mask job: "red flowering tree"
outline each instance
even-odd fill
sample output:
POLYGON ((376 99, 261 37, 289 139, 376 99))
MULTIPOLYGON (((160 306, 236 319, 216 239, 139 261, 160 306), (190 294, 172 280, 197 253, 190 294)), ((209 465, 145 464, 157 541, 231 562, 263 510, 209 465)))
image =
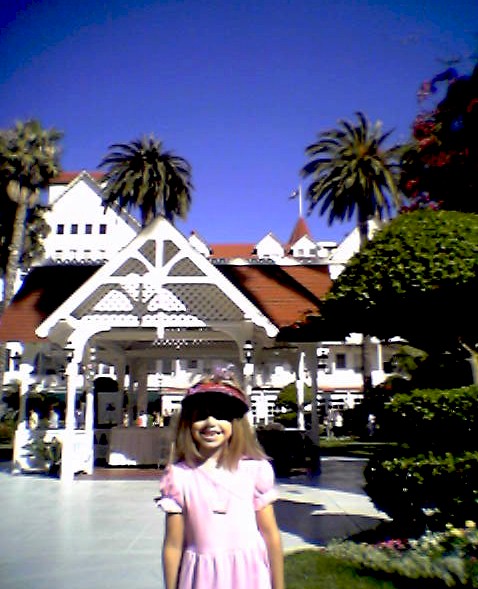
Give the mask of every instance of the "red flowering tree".
POLYGON ((471 74, 460 76, 454 68, 449 68, 423 84, 419 92, 419 100, 422 101, 436 93, 440 85, 447 84, 445 96, 432 111, 422 111, 415 120, 412 129, 413 139, 410 147, 403 156, 402 167, 401 187, 412 203, 408 209, 428 207, 467 212, 478 212, 478 63, 471 74))

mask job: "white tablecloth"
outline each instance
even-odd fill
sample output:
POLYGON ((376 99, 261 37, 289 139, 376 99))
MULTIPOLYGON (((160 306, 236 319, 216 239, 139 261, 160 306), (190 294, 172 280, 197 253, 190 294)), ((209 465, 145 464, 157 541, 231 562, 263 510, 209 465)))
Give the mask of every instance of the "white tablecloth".
POLYGON ((167 427, 160 428, 122 427, 116 427, 111 430, 109 446, 108 464, 114 466, 145 465, 165 465, 169 458, 172 436, 171 428, 167 427))

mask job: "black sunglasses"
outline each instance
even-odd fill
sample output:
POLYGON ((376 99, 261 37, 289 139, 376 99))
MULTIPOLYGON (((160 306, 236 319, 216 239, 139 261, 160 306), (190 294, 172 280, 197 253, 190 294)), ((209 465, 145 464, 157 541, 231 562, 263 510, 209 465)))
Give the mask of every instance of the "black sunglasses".
POLYGON ((205 420, 209 417, 212 417, 217 420, 222 420, 231 422, 238 417, 237 411, 233 406, 221 405, 203 405, 195 408, 192 412, 192 421, 200 421, 205 420))

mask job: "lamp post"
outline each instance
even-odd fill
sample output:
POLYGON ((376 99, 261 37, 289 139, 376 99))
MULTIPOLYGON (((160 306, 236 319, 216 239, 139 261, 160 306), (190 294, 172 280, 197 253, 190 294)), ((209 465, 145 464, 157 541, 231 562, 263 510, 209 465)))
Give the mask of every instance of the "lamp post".
POLYGON ((253 355, 253 351, 254 347, 251 340, 246 340, 243 345, 243 349, 242 349, 244 361, 243 372, 244 387, 246 395, 249 399, 251 398, 252 386, 253 365, 252 361, 253 355))
MULTIPOLYGON (((319 374, 324 375, 328 368, 329 348, 321 347, 317 349, 317 370, 319 374)), ((328 439, 331 434, 333 424, 331 423, 330 406, 330 393, 322 388, 322 393, 324 400, 324 411, 326 423, 326 433, 328 439)))

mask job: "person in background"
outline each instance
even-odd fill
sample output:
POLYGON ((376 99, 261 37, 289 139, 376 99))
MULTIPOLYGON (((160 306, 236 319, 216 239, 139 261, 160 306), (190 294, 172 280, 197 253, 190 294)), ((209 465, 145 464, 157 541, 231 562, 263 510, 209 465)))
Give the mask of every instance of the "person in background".
POLYGON ((58 429, 59 425, 59 416, 57 412, 54 408, 53 405, 50 409, 48 419, 48 425, 49 429, 58 429))
POLYGON ((30 409, 29 415, 29 419, 28 423, 29 425, 29 429, 33 431, 37 429, 39 425, 39 417, 37 413, 34 409, 30 409))

